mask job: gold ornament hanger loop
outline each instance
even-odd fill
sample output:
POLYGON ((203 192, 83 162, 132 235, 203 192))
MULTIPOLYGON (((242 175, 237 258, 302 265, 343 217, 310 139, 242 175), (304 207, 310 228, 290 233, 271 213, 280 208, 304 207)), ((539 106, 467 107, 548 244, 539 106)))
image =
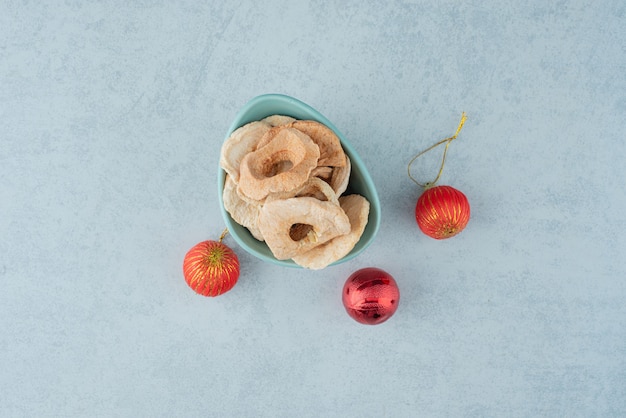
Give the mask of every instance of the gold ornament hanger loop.
POLYGON ((414 156, 410 161, 407 167, 408 175, 412 181, 416 183, 417 185, 426 189, 433 187, 442 175, 449 145, 455 139, 456 139, 462 128, 467 118, 465 113, 463 111, 461 119, 454 135, 448 138, 446 138, 438 142, 414 156), (416 180, 411 174, 411 165, 418 157, 445 143, 445 147, 439 171, 436 177, 432 182, 422 183, 416 180))
POLYGON ((228 228, 225 228, 219 238, 218 242, 220 242, 221 244, 222 241, 228 233, 228 228))

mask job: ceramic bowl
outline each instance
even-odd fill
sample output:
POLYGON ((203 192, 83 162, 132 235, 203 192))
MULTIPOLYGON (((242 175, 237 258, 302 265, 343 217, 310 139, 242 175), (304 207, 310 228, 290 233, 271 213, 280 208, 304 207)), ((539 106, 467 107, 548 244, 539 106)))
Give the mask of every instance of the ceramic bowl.
MULTIPOLYGON (((344 194, 359 194, 365 197, 370 203, 370 209, 368 223, 359 241, 348 255, 332 264, 338 264, 354 258, 367 248, 373 241, 378 231, 380 224, 380 201, 374 184, 363 162, 351 144, 327 118, 308 105, 294 98, 279 94, 265 94, 252 99, 241 109, 232 123, 225 137, 225 141, 234 130, 250 122, 259 120, 275 114, 290 116, 296 119, 314 120, 324 124, 334 131, 339 138, 345 152, 351 160, 351 173, 348 188, 344 194)), ((286 267, 300 267, 291 260, 279 260, 275 258, 267 245, 255 239, 246 228, 235 222, 224 208, 223 199, 223 191, 226 174, 223 169, 219 166, 218 179, 218 192, 220 207, 225 223, 232 237, 244 250, 262 260, 286 267)))

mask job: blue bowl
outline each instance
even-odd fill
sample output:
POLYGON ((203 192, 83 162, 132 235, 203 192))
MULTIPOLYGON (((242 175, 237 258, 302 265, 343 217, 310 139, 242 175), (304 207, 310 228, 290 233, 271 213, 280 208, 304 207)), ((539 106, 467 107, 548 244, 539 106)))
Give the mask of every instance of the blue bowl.
MULTIPOLYGON (((260 120, 268 116, 278 114, 304 120, 315 120, 327 126, 334 131, 339 138, 345 152, 351 160, 351 173, 348 187, 344 195, 353 194, 359 194, 365 197, 370 203, 369 219, 365 229, 359 241, 349 254, 331 265, 335 265, 354 258, 367 248, 373 241, 379 229, 381 215, 379 198, 374 184, 362 160, 353 147, 330 121, 316 110, 304 103, 296 99, 285 95, 275 94, 266 94, 255 97, 251 100, 240 110, 225 136, 225 140, 238 128, 250 122, 260 120)), ((235 222, 224 208, 223 199, 223 191, 226 174, 220 166, 218 174, 218 195, 221 211, 226 225, 231 235, 244 250, 262 260, 275 264, 287 267, 301 267, 291 260, 279 260, 275 258, 266 244, 254 238, 246 228, 235 222)))

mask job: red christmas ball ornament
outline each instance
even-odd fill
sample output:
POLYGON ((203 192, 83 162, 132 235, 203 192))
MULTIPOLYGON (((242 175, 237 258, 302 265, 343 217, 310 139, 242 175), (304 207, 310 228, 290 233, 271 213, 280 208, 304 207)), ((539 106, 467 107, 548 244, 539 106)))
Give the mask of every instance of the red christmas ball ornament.
POLYGON ((224 231, 218 242, 209 240, 199 243, 189 250, 184 258, 183 267, 183 272, 186 283, 197 293, 206 296, 214 297, 222 294, 233 288, 237 281, 240 273, 240 266, 238 258, 231 248, 221 242, 227 231, 224 231))
POLYGON ((353 273, 347 280, 344 285, 342 295, 342 302, 347 312, 353 319, 362 324, 373 325, 379 324, 389 319, 396 311, 400 300, 400 296, 398 287, 393 277, 383 270, 372 267, 367 267, 359 270, 353 273))
POLYGON ((466 226, 470 217, 470 206, 467 198, 461 191, 449 186, 435 186, 424 191, 418 200, 415 209, 415 217, 418 225, 422 232, 431 237, 437 239, 444 239, 452 237, 461 232, 466 226))
POLYGON ((435 186, 443 171, 449 145, 459 134, 466 120, 466 115, 463 113, 456 131, 453 136, 440 141, 413 157, 408 166, 408 175, 414 182, 425 189, 418 199, 415 209, 415 217, 420 230, 427 235, 436 239, 443 239, 455 236, 465 228, 470 218, 470 206, 467 198, 461 191, 449 186, 435 186), (437 176, 431 183, 420 183, 411 175, 410 166, 418 157, 444 143, 445 145, 442 161, 437 176))

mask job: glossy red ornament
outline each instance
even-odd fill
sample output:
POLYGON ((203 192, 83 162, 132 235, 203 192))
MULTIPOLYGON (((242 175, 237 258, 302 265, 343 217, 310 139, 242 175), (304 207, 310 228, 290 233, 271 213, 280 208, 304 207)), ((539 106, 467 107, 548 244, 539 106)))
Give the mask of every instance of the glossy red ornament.
POLYGON ((449 186, 435 186, 426 190, 418 199, 415 210, 415 215, 419 228, 427 235, 436 239, 442 239, 449 238, 458 234, 466 227, 470 217, 470 206, 467 198, 461 191, 449 186))
POLYGON ((189 250, 184 259, 183 266, 183 272, 185 280, 190 287, 197 293, 206 296, 214 297, 229 291, 237 282, 240 272, 240 266, 238 258, 234 251, 220 241, 206 241, 199 243, 189 250))
POLYGON ((379 324, 389 319, 396 311, 400 300, 400 296, 398 287, 393 277, 386 272, 380 269, 372 267, 368 267, 359 270, 353 273, 347 280, 343 288, 342 299, 343 304, 347 312, 353 319, 362 324, 373 325, 379 324))

